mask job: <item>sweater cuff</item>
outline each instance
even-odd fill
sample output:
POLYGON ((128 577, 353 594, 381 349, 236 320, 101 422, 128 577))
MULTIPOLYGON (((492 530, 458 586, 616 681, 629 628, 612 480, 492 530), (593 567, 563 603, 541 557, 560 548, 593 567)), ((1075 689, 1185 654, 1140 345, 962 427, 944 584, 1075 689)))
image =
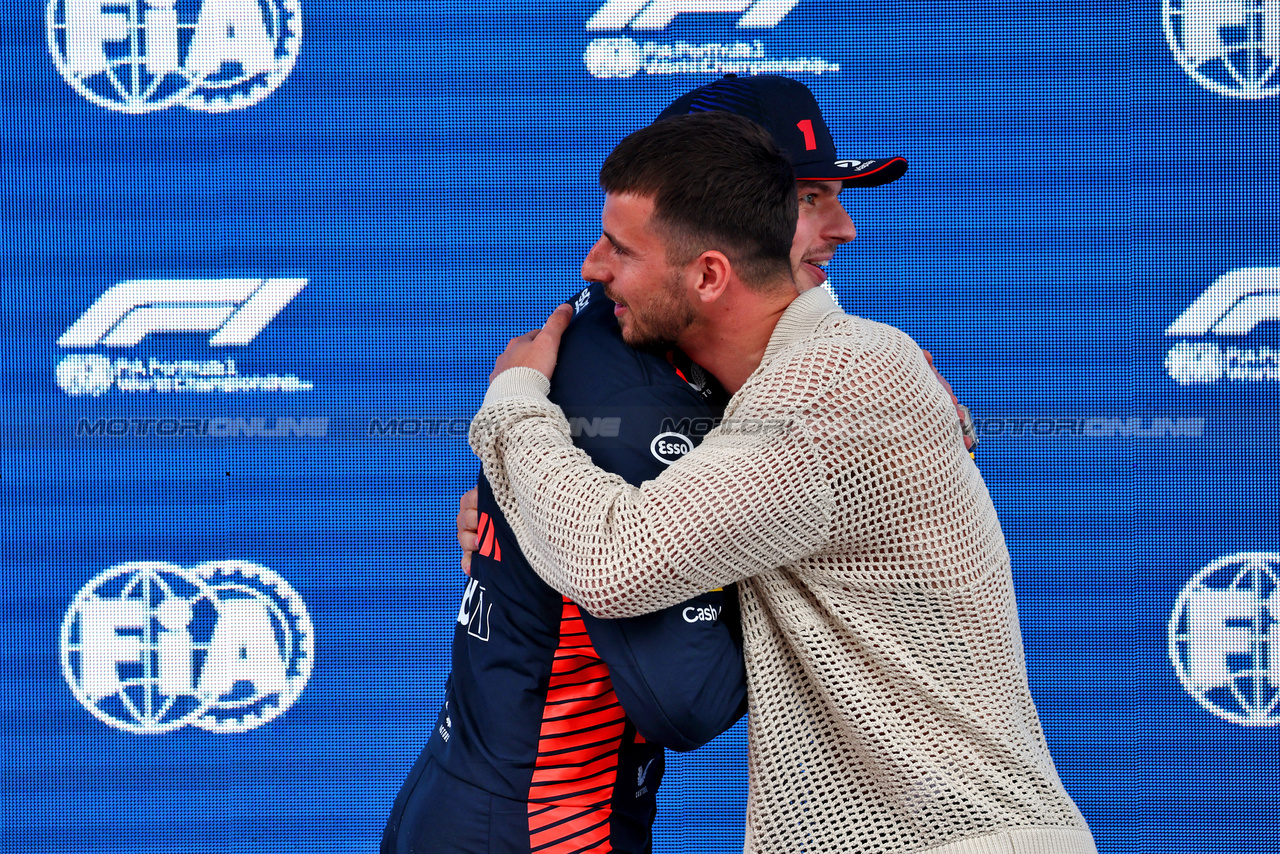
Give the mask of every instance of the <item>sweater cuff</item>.
POLYGON ((546 399, 550 389, 550 380, 538 370, 528 367, 516 367, 505 370, 490 383, 481 408, 512 398, 535 398, 546 399))

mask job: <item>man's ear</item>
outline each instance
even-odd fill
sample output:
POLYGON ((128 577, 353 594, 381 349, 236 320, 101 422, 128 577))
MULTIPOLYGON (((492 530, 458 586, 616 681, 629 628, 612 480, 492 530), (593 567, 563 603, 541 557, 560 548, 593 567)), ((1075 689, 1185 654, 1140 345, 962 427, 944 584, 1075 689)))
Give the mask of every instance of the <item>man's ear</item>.
POLYGON ((694 292, 698 299, 705 304, 713 303, 723 295, 734 274, 731 262, 724 253, 714 250, 707 250, 690 264, 690 273, 693 279, 692 284, 694 292))

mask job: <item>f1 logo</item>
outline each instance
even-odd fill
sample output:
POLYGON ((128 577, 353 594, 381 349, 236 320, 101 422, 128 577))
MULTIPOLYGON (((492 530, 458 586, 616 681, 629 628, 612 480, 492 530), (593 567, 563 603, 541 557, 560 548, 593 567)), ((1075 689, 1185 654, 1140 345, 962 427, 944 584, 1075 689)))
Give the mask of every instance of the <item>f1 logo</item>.
POLYGON ((244 345, 250 342, 307 283, 305 278, 248 278, 244 279, 140 279, 123 281, 109 288, 90 307, 56 342, 61 348, 114 347, 133 347, 148 335, 157 332, 213 332, 208 343, 212 346, 244 345))
POLYGON ((1211 331, 1218 335, 1246 335, 1262 322, 1280 320, 1280 267, 1254 267, 1234 270, 1221 276, 1194 301, 1166 330, 1166 336, 1192 336, 1203 335, 1211 331))
POLYGON ((589 31, 620 30, 630 25, 634 30, 662 30, 678 15, 688 13, 743 13, 736 23, 737 28, 771 28, 780 22, 800 0, 609 0, 586 22, 585 29, 589 31))

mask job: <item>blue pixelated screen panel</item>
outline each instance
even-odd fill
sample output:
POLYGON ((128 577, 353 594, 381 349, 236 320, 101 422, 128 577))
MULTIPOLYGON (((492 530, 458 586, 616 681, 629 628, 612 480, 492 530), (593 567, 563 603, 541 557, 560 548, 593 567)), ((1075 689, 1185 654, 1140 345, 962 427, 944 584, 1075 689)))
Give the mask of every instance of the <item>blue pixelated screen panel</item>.
MULTIPOLYGON (((843 157, 905 156, 911 169, 891 186, 842 193, 858 232, 827 269, 844 310, 898 326, 927 348, 976 418, 977 457, 1011 549, 1030 683, 1058 769, 1105 852, 1249 854, 1273 851, 1280 689, 1276 660, 1280 565, 1274 450, 1280 429, 1280 255, 1276 227, 1280 15, 1272 5, 1236 2, 960 4, 818 0, 619 0, 549 3, 396 4, 318 0, 4 0, 3 150, 4 568, 4 849, 16 852, 369 852, 440 708, 462 590, 453 517, 478 468, 465 437, 497 352, 580 286, 581 259, 600 233, 597 168, 615 143, 679 95, 726 73, 792 75, 814 91, 843 157)), ((654 843, 658 851, 738 852, 744 841, 746 722, 705 748, 669 759, 654 843)))

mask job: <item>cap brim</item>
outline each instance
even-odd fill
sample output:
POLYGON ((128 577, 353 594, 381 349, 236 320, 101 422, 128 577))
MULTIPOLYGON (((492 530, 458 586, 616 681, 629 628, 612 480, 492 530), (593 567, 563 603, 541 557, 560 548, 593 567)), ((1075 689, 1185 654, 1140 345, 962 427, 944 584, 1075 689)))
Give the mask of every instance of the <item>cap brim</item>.
POLYGON ((826 181, 843 181, 846 187, 873 187, 889 183, 896 180, 904 175, 908 167, 907 161, 901 157, 877 159, 852 159, 794 165, 797 180, 826 181))

